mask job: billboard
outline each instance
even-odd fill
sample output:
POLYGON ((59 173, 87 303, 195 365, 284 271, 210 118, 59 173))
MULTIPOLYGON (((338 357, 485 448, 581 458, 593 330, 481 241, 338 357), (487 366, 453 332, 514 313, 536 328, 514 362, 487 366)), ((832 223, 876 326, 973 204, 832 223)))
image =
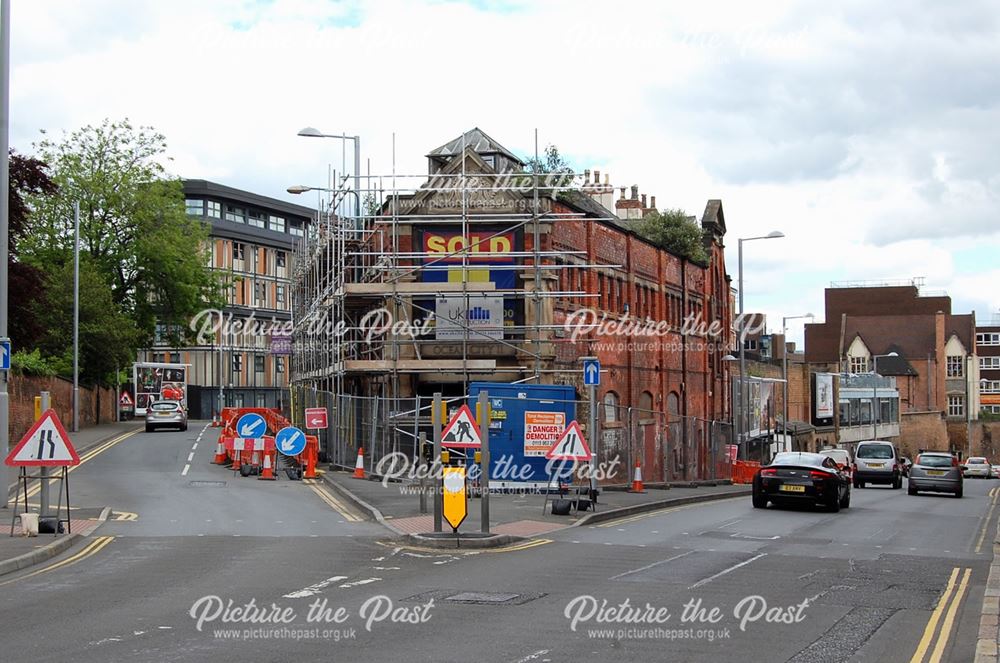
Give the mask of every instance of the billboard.
POLYGON ((825 419, 834 417, 834 401, 833 378, 833 374, 815 374, 815 381, 814 418, 819 419, 825 419))
POLYGON ((504 298, 498 297, 456 295, 437 297, 435 305, 435 335, 438 340, 462 340, 466 335, 467 326, 469 341, 498 340, 503 338, 504 315, 504 298))
POLYGON ((149 403, 158 400, 175 400, 187 404, 187 364, 153 363, 134 363, 133 368, 133 381, 136 389, 135 400, 135 415, 144 416, 149 403))
POLYGON ((559 438, 566 426, 565 412, 543 411, 526 411, 524 413, 524 439, 523 452, 525 457, 544 457, 548 451, 559 438))

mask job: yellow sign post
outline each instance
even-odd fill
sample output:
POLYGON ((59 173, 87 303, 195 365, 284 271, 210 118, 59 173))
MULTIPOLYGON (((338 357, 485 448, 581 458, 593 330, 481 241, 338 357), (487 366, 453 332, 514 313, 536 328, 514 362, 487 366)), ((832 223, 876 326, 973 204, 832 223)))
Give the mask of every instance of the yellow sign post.
POLYGON ((443 516, 456 532, 467 516, 466 469, 463 465, 456 467, 443 467, 443 516))

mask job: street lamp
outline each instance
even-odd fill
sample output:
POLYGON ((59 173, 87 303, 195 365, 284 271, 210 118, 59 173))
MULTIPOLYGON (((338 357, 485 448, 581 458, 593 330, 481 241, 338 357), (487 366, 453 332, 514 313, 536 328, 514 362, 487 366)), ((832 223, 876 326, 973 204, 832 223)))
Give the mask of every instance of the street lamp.
POLYGON ((878 439, 877 429, 878 419, 877 413, 878 407, 877 388, 878 384, 877 379, 879 376, 877 369, 877 359, 884 357, 899 357, 898 353, 893 351, 886 354, 878 355, 873 355, 873 389, 872 412, 873 439, 878 439))
POLYGON ((812 320, 815 316, 811 313, 802 315, 782 317, 782 340, 784 345, 782 349, 783 361, 782 376, 784 381, 783 388, 783 442, 787 441, 788 433, 788 427, 787 425, 789 413, 788 402, 788 380, 787 343, 786 338, 788 320, 808 318, 812 320))
POLYGON ((340 192, 353 194, 356 199, 356 203, 360 210, 360 197, 358 192, 350 189, 335 189, 324 187, 316 187, 304 185, 295 185, 287 187, 286 191, 291 194, 298 195, 311 191, 319 191, 331 193, 340 193, 340 192))
MULTIPOLYGON (((353 141, 354 153, 354 188, 357 193, 356 210, 356 216, 361 217, 360 182, 360 137, 356 136, 329 134, 322 133, 318 129, 311 127, 307 127, 300 130, 297 134, 297 136, 323 138, 334 138, 353 141)), ((290 190, 289 193, 297 193, 290 190)))
MULTIPOLYGON (((745 338, 744 301, 743 268, 743 243, 747 241, 780 238, 785 237, 781 231, 772 231, 766 235, 738 239, 738 300, 740 327, 740 333, 738 339, 739 344, 740 374, 740 403, 744 415, 741 420, 745 435, 749 433, 749 410, 747 402, 745 356, 745 338)), ((749 437, 746 442, 749 444, 749 437)))

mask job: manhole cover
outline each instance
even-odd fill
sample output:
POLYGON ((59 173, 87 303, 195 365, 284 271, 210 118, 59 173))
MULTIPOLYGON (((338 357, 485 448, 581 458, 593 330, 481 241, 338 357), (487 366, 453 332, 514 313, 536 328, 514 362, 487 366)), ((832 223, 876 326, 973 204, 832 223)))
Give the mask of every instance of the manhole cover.
POLYGON ((226 485, 226 481, 190 481, 188 486, 195 487, 220 488, 226 485))
POLYGON ((447 601, 465 603, 505 603, 514 600, 520 596, 512 593, 470 592, 463 592, 446 598, 447 601))

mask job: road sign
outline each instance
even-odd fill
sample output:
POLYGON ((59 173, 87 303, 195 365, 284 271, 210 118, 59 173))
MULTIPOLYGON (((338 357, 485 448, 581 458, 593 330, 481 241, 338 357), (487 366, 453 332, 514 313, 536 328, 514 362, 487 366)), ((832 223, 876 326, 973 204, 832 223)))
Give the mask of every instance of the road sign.
POLYGON ((456 532, 467 516, 466 473, 465 466, 443 467, 443 516, 456 532))
POLYGON ((11 366, 11 342, 9 338, 2 338, 0 341, 0 370, 9 370, 11 366))
POLYGON ((467 405, 463 404, 456 414, 450 420, 442 432, 441 445, 458 448, 481 448, 481 436, 479 428, 471 411, 467 405))
POLYGON ((546 454, 546 458, 560 460, 591 460, 593 455, 583 435, 578 423, 574 419, 546 454))
POLYGON ((588 357, 583 359, 584 386, 600 386, 600 373, 601 369, 600 362, 597 358, 588 357))
POLYGON ((54 410, 48 409, 11 451, 5 461, 6 465, 15 467, 34 466, 72 466, 79 465, 80 459, 71 442, 70 438, 54 410))
POLYGON ((128 391, 123 390, 121 394, 120 401, 120 405, 124 407, 130 407, 133 405, 133 401, 128 391))
POLYGON ((278 451, 287 456, 293 456, 302 453, 306 445, 306 437, 301 429, 294 427, 286 427, 275 433, 275 445, 278 451))
POLYGON ((328 420, 326 408, 305 408, 305 414, 306 428, 313 429, 328 429, 328 420))
POLYGON ((249 413, 240 417, 237 423, 236 428, 237 436, 245 438, 253 438, 263 436, 267 430, 267 425, 265 419, 260 414, 254 413, 249 413))

